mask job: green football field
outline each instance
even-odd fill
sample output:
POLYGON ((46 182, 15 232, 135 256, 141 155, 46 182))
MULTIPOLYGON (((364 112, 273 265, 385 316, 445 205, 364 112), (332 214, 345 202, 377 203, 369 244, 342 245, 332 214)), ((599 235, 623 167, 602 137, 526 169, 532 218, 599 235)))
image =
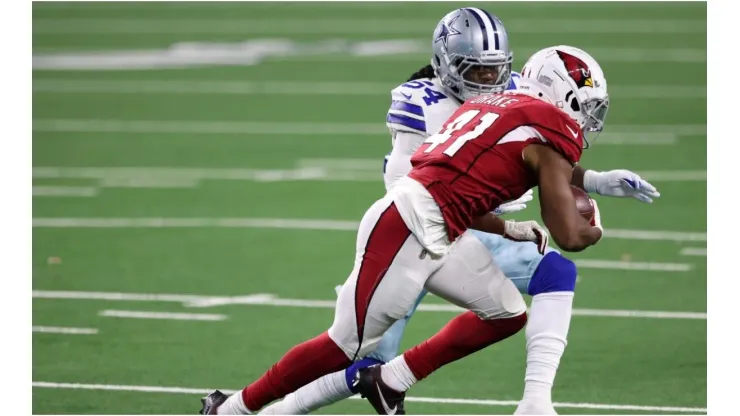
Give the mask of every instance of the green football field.
MULTIPOLYGON (((193 414, 199 410, 199 398, 211 388, 238 389, 256 379, 291 346, 327 329, 333 318, 334 286, 343 282, 352 266, 356 225, 367 207, 384 193, 380 167, 391 143, 384 120, 392 89, 429 61, 432 30, 439 18, 462 3, 100 4, 33 4, 33 413, 61 414, 193 414)), ((475 4, 501 17, 509 30, 517 70, 536 49, 565 43, 587 49, 602 65, 609 82, 611 107, 606 130, 582 159, 583 166, 598 169, 627 168, 641 173, 658 187, 663 196, 650 206, 632 200, 598 199, 607 236, 596 246, 573 256, 580 270, 568 346, 555 383, 554 396, 559 413, 707 413, 706 229, 706 5, 702 3, 505 3, 475 4)), ((442 369, 410 390, 407 409, 412 414, 511 414, 523 390, 525 351, 523 333, 442 369)), ((430 295, 410 323, 403 346, 409 348, 437 331, 458 312, 430 295)), ((365 401, 350 400, 325 409, 321 413, 373 413, 365 401)), ((516 218, 540 218, 536 201, 516 218)))

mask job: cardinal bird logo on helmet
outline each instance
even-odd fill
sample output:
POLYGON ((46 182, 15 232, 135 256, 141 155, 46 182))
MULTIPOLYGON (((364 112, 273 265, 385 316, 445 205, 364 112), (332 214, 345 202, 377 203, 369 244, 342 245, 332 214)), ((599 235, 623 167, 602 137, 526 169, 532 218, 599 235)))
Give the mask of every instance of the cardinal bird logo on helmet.
POLYGON ((562 60, 569 75, 580 89, 585 86, 589 87, 593 87, 593 81, 590 70, 584 61, 577 57, 569 54, 558 49, 557 53, 561 60, 562 60))

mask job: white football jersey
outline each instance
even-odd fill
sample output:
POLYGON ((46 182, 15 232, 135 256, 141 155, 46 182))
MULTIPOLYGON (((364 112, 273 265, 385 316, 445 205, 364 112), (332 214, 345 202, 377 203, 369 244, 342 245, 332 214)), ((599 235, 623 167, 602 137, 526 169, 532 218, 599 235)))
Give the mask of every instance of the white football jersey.
MULTIPOLYGON (((444 93, 444 88, 438 78, 425 78, 404 83, 391 91, 392 102, 387 114, 386 122, 394 138, 396 131, 406 131, 428 136, 436 133, 447 119, 462 105, 457 99, 444 93)), ((516 89, 521 75, 513 72, 508 90, 516 89)))
MULTIPOLYGON (((391 93, 392 101, 386 117, 386 123, 391 133, 392 141, 392 146, 395 146, 398 132, 410 133, 425 138, 438 132, 447 119, 463 104, 454 97, 446 94, 443 86, 438 78, 424 78, 407 82, 393 89, 391 93)), ((508 89, 517 89, 520 74, 513 71, 508 89)), ((390 152, 385 159, 383 171, 385 175, 390 152)), ((408 154, 409 160, 412 154, 408 154)))
POLYGON ((444 93, 444 89, 438 78, 425 78, 401 84, 391 92, 392 102, 387 114, 386 121, 393 137, 393 143, 395 139, 395 132, 404 131, 428 136, 437 132, 445 121, 460 107, 461 103, 455 98, 444 93))

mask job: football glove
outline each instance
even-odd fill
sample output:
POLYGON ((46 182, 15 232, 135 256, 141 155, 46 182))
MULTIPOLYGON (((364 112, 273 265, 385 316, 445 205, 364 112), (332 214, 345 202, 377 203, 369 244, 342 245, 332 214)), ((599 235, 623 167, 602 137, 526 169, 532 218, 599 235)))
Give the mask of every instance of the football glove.
POLYGON ((515 200, 503 203, 496 208, 493 212, 494 215, 499 216, 511 213, 520 211, 526 208, 528 202, 532 201, 533 197, 533 190, 531 189, 526 192, 519 198, 515 200))
POLYGON ((596 193, 603 196, 620 197, 630 197, 645 203, 652 203, 654 198, 660 197, 660 194, 654 186, 648 182, 642 179, 639 175, 628 170, 619 169, 611 171, 599 172, 588 170, 584 173, 584 189, 590 193, 596 193))
POLYGON ((510 220, 504 221, 504 238, 515 241, 529 241, 533 242, 537 245, 539 253, 543 255, 548 243, 549 237, 545 229, 539 225, 536 221, 530 221, 518 222, 510 220))

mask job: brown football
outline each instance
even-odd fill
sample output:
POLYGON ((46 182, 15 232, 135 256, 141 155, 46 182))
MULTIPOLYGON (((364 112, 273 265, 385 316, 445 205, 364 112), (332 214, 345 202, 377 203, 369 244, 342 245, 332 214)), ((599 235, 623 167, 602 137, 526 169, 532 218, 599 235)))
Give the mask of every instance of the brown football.
POLYGON ((577 187, 571 186, 572 193, 574 197, 577 209, 580 214, 584 218, 589 222, 593 220, 595 213, 593 204, 591 199, 587 193, 583 190, 577 187))

